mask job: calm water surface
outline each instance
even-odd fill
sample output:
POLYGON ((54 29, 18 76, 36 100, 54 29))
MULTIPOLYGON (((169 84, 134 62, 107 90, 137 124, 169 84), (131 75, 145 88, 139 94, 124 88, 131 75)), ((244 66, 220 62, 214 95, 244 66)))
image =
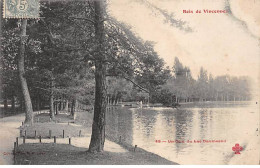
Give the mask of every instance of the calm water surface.
POLYGON ((259 158, 259 138, 257 129, 259 126, 259 105, 247 102, 229 102, 224 103, 209 103, 193 104, 179 109, 165 108, 160 107, 156 108, 138 108, 116 107, 110 108, 107 112, 107 122, 106 135, 118 142, 121 135, 121 141, 128 144, 135 145, 146 150, 157 154, 169 160, 182 164, 251 164, 249 163, 258 164, 259 158), (234 155, 232 148, 237 143, 244 147, 240 155, 234 155), (224 140, 227 142, 219 143, 203 143, 204 140, 224 140), (176 143, 176 140, 181 141, 185 143, 176 143), (156 143, 156 140, 161 140, 161 143, 156 143), (168 144, 168 139, 174 142, 168 144), (201 143, 194 143, 194 141, 202 141, 201 143), (192 143, 186 143, 189 139, 192 143), (245 159, 249 157, 251 159, 245 159))

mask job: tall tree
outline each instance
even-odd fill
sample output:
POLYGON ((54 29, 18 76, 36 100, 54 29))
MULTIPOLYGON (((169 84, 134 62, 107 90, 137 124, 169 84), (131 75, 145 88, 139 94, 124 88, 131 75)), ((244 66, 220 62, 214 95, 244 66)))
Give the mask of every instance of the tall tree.
POLYGON ((22 19, 21 22, 21 32, 20 49, 18 59, 18 66, 19 76, 21 84, 22 91, 25 105, 25 112, 26 114, 25 123, 30 124, 30 125, 33 124, 33 112, 31 100, 30 95, 28 88, 27 82, 25 76, 25 69, 24 65, 25 53, 25 46, 27 39, 26 31, 27 23, 27 19, 22 19))
POLYGON ((105 36, 104 27, 105 2, 104 0, 99 0, 101 1, 94 1, 95 17, 94 16, 95 22, 94 20, 96 42, 97 42, 97 49, 95 57, 95 92, 94 113, 94 117, 92 126, 92 130, 91 141, 89 147, 89 151, 92 152, 102 152, 104 148, 105 138, 105 123, 106 101, 106 55, 104 51, 104 40, 105 36))
POLYGON ((201 66, 200 71, 198 78, 197 84, 198 94, 199 96, 202 100, 207 98, 208 92, 207 94, 208 90, 208 78, 207 71, 202 67, 201 66))

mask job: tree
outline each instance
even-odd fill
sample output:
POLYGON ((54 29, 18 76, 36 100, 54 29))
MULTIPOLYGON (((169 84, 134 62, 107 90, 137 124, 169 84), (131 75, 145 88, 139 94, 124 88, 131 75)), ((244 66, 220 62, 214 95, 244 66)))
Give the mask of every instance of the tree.
POLYGON ((170 76, 170 72, 168 68, 164 68, 165 63, 164 63, 163 59, 159 58, 158 54, 154 51, 153 46, 151 42, 146 42, 143 44, 145 48, 144 53, 145 54, 140 54, 139 57, 140 67, 139 65, 138 71, 139 71, 135 78, 138 83, 144 87, 149 91, 149 95, 148 99, 151 98, 151 102, 155 102, 157 98, 156 97, 161 85, 165 84, 165 83, 170 76))
POLYGON ((191 73, 189 67, 184 66, 179 60, 178 57, 175 57, 175 59, 173 67, 174 78, 173 82, 173 86, 174 88, 172 89, 175 95, 179 100, 184 99, 185 102, 188 101, 189 97, 193 94, 194 86, 194 80, 191 75, 191 73))
POLYGON ((117 104, 120 100, 129 101, 127 100, 131 101, 131 92, 133 92, 133 84, 125 79, 123 79, 120 77, 112 77, 108 76, 107 79, 107 90, 108 104, 117 104))
POLYGON ((25 76, 24 58, 25 56, 25 46, 27 39, 26 31, 27 21, 26 19, 22 19, 21 24, 21 36, 20 47, 20 51, 18 57, 18 65, 19 77, 21 84, 22 91, 25 105, 25 113, 26 111, 25 123, 30 124, 30 125, 33 124, 33 112, 31 100, 29 91, 27 83, 25 76))
POLYGON ((202 67, 201 66, 200 71, 197 82, 198 96, 202 99, 206 99, 206 98, 208 94, 208 78, 207 71, 202 67))
POLYGON ((208 86, 209 84, 208 89, 208 96, 209 100, 213 101, 215 97, 215 95, 213 94, 215 94, 214 79, 211 73, 210 75, 209 73, 208 86))
MULTIPOLYGON (((1 95, 3 96, 4 100, 4 111, 7 112, 7 100, 12 100, 12 107, 11 112, 15 112, 15 103, 17 102, 17 98, 21 98, 20 88, 21 86, 19 78, 17 74, 18 74, 17 63, 17 57, 19 52, 20 42, 20 29, 21 28, 17 27, 17 22, 18 23, 16 19, 12 20, 2 20, 2 27, 1 48, 2 46, 1 55, 1 74, 0 74, 2 82, 2 90, 1 95)), ((22 105, 22 99, 19 100, 20 105, 22 105)))
POLYGON ((62 102, 66 102, 72 104, 74 99, 80 100, 80 102, 87 103, 92 102, 87 100, 88 101, 83 102, 84 97, 89 97, 91 100, 93 96, 89 96, 89 93, 85 94, 87 89, 91 90, 88 86, 92 87, 93 77, 88 75, 93 73, 91 70, 82 72, 87 69, 91 69, 92 64, 89 58, 91 54, 88 50, 91 50, 93 43, 91 34, 94 33, 93 24, 81 19, 72 19, 75 17, 80 17, 82 18, 88 14, 91 9, 87 2, 61 2, 41 2, 41 15, 43 16, 40 20, 36 20, 34 24, 29 29, 30 38, 33 38, 38 40, 40 44, 41 52, 36 54, 31 53, 29 59, 29 64, 26 65, 30 71, 28 72, 31 89, 35 94, 32 96, 39 97, 37 93, 41 93, 45 99, 48 99, 50 112, 50 118, 54 119, 58 111, 57 105, 61 106, 62 102))
POLYGON ((105 36, 104 27, 105 3, 105 1, 101 0, 102 1, 94 1, 95 17, 94 16, 95 22, 95 32, 96 42, 98 43, 95 58, 95 94, 94 113, 94 117, 92 126, 92 130, 91 141, 89 147, 89 151, 92 152, 102 152, 104 148, 105 138, 105 125, 106 101, 106 97, 107 99, 106 92, 106 55, 104 52, 104 40, 105 36))

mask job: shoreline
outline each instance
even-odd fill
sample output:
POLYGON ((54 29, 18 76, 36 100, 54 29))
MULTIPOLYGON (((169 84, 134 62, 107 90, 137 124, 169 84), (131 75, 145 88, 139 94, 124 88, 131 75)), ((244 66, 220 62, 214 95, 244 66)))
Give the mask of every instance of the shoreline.
MULTIPOLYGON (((119 145, 125 149, 132 152, 139 152, 144 153, 148 155, 154 156, 155 157, 159 157, 168 161, 165 157, 164 159, 163 157, 158 155, 158 154, 153 153, 146 150, 137 146, 137 147, 134 146, 129 144, 117 142, 111 138, 110 137, 106 137, 106 139, 111 141, 119 145)), ((179 163, 175 162, 169 160, 169 161, 174 163, 174 165, 179 165, 179 163)))
MULTIPOLYGON (((21 144, 16 148, 15 165, 24 164, 43 165, 47 164, 48 165, 58 164, 75 165, 73 164, 82 165, 135 165, 174 165, 179 164, 171 161, 170 161, 156 154, 147 151, 141 148, 137 147, 136 148, 131 145, 120 143, 117 142, 107 136, 105 142, 104 151, 99 153, 91 153, 87 152, 91 137, 91 130, 85 125, 82 126, 88 131, 84 135, 84 137, 71 137, 71 144, 69 144, 69 138, 56 138, 57 142, 55 144, 52 138, 48 138, 46 137, 40 140, 43 143, 39 143, 39 139, 26 139, 26 144, 21 144)), ((36 128, 39 130, 43 127, 47 127, 52 126, 53 132, 60 132, 60 128, 58 125, 63 123, 57 123, 57 125, 51 122, 46 122, 44 123, 39 123, 36 128)), ((81 123, 76 123, 81 126, 81 123)))

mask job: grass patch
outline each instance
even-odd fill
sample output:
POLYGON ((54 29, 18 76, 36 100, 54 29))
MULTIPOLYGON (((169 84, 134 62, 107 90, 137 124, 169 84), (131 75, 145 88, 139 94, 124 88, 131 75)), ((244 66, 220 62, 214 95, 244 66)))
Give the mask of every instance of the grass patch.
MULTIPOLYGON (((26 133, 26 138, 33 138, 37 138, 40 136, 43 138, 50 138, 49 132, 51 129, 51 137, 56 136, 57 138, 62 137, 63 137, 63 129, 65 133, 64 136, 67 137, 78 137, 80 133, 82 137, 83 136, 87 136, 91 131, 91 127, 85 125, 90 125, 90 123, 83 125, 78 125, 82 123, 78 122, 74 123, 73 117, 66 114, 62 114, 56 115, 54 120, 50 121, 49 117, 50 118, 48 113, 44 113, 36 115, 35 116, 35 120, 33 120, 37 122, 30 126, 23 126, 20 128, 22 131, 22 136, 25 136, 25 131, 26 133), (36 132, 36 137, 35 136, 35 130, 36 132)), ((86 119, 85 123, 88 123, 86 119)), ((88 122, 90 122, 90 118, 88 122)), ((92 120, 91 123, 92 125, 92 120)))
MULTIPOLYGON (((72 116, 65 114, 57 114, 59 115, 55 115, 55 117, 52 121, 54 122, 61 123, 73 122, 74 121, 72 116)), ((38 123, 39 121, 39 123, 43 123, 50 122, 50 117, 49 113, 43 113, 41 114, 35 115, 34 117, 34 121, 38 123)))
POLYGON ((105 151, 101 153, 91 153, 87 152, 87 148, 81 148, 70 145, 62 144, 21 144, 17 149, 15 159, 15 164, 18 165, 22 164, 41 165, 171 165, 176 163, 167 160, 157 155, 142 151, 121 153, 109 152, 105 151))
MULTIPOLYGON (((127 152, 111 152, 105 151, 101 153, 91 153, 87 152, 87 148, 83 148, 65 144, 43 143, 30 143, 26 144, 22 144, 18 146, 14 160, 16 165, 24 165, 28 164, 35 165, 171 165, 176 163, 172 162, 157 155, 146 151, 142 149, 138 148, 134 151, 134 146, 119 144, 127 150, 127 152)), ((37 133, 36 137, 40 136, 43 138, 49 138, 49 130, 53 131, 52 132, 52 137, 56 136, 57 138, 62 137, 63 131, 65 129, 65 137, 79 137, 79 132, 81 129, 81 136, 89 136, 91 132, 91 128, 93 116, 93 113, 87 112, 77 112, 76 116, 74 121, 72 117, 66 114, 62 114, 56 115, 55 120, 50 122, 49 118, 49 114, 41 114, 35 115, 35 121, 39 121, 31 126, 25 127, 26 126, 21 127, 23 135, 26 130, 26 138, 35 138, 35 129, 37 133)))
POLYGON ((69 126, 67 123, 58 123, 51 122, 47 123, 35 123, 34 125, 27 127, 23 127, 22 130, 22 136, 25 136, 25 130, 26 132, 26 138, 35 138, 35 130, 36 132, 36 138, 40 136, 43 138, 49 138, 49 130, 51 130, 51 137, 56 136, 57 138, 62 137, 63 137, 63 129, 64 131, 64 137, 78 137, 79 135, 80 130, 81 132, 81 136, 85 136, 89 134, 90 130, 90 128, 88 128, 78 125, 72 124, 72 122, 69 126))

